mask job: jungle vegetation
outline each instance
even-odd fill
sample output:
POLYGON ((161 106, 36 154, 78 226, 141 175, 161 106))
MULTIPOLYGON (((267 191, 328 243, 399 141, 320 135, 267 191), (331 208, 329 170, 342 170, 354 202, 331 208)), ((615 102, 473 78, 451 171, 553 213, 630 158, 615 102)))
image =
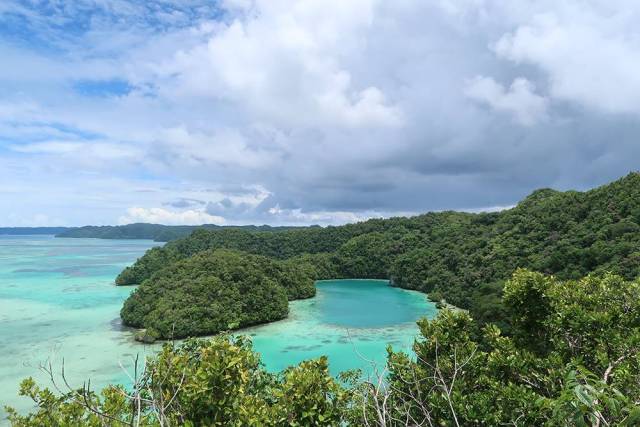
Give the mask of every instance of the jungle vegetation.
POLYGON ((165 339, 214 334, 219 332, 282 319, 288 315, 288 300, 312 297, 315 293, 313 273, 294 262, 274 260, 270 258, 224 249, 215 249, 201 252, 193 256, 171 264, 156 272, 142 283, 125 303, 121 311, 121 317, 126 325, 148 329, 149 334, 165 339))
MULTIPOLYGON (((537 190, 511 209, 493 213, 440 212, 405 218, 375 219, 355 224, 327 228, 316 227, 285 229, 278 232, 237 228, 197 229, 188 237, 169 242, 165 246, 151 249, 133 265, 125 269, 117 278, 117 285, 142 284, 140 293, 146 292, 155 282, 160 283, 159 273, 172 265, 177 265, 205 251, 223 248, 267 257, 279 262, 287 261, 315 279, 346 278, 389 278, 394 286, 426 292, 435 301, 445 301, 467 310, 479 324, 495 323, 509 334, 512 326, 506 313, 502 298, 505 282, 517 268, 525 268, 551 275, 563 280, 577 279, 591 273, 612 272, 627 280, 635 279, 640 273, 640 174, 632 173, 618 181, 586 192, 569 191, 561 192, 549 189, 537 190)), ((135 291, 130 301, 141 300, 135 291)), ((171 292, 178 292, 179 286, 173 286, 171 292)), ((132 305, 129 300, 125 308, 132 305)))

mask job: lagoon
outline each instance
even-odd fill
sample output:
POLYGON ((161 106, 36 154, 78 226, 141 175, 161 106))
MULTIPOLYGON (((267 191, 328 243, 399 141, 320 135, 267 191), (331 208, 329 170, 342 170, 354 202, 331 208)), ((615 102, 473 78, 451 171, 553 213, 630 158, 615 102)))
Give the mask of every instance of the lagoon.
MULTIPOLYGON (((67 376, 74 387, 89 378, 96 389, 111 382, 127 383, 127 376, 123 369, 131 369, 136 355, 151 355, 159 346, 145 346, 132 340, 133 332, 121 326, 118 311, 133 287, 117 287, 112 283, 118 273, 156 243, 138 240, 58 239, 51 236, 0 236, 0 343, 3 350, 0 354, 0 425, 4 416, 2 405, 11 405, 23 410, 31 408, 28 399, 17 396, 20 380, 31 375, 43 385, 49 386, 48 378, 38 367, 50 361, 58 372, 64 359, 67 376)), ((263 362, 268 370, 277 371, 306 359, 328 355, 332 373, 357 368, 370 372, 374 362, 379 368, 384 366, 386 345, 390 344, 396 349, 409 350, 418 330, 415 322, 419 317, 435 317, 436 309, 421 293, 389 287, 387 280, 332 280, 317 282, 317 296, 311 299, 290 302, 290 316, 285 320, 237 331, 252 336, 255 350, 261 354, 263 362)))
POLYGON ((391 287, 386 280, 330 280, 316 282, 317 294, 315 298, 290 302, 290 316, 284 320, 243 330, 242 332, 251 335, 255 350, 260 353, 268 370, 279 370, 306 359, 328 355, 332 373, 336 374, 347 369, 361 369, 365 372, 372 372, 372 368, 383 369, 386 358, 386 346, 390 344, 395 349, 409 351, 418 332, 416 320, 422 317, 435 317, 437 310, 434 305, 427 301, 425 294, 391 287))

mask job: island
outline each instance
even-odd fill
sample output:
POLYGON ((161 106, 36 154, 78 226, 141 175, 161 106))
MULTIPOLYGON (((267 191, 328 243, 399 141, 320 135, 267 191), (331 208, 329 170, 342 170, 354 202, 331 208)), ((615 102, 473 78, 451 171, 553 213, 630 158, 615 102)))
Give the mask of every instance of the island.
POLYGON ((125 269, 115 280, 118 285, 140 285, 125 303, 121 314, 125 324, 141 328, 152 328, 162 338, 208 335, 253 324, 281 319, 287 314, 286 300, 311 297, 314 280, 344 278, 389 279, 394 286, 424 292, 434 301, 449 304, 465 310, 481 325, 491 322, 507 332, 513 327, 506 315, 502 299, 505 283, 517 268, 526 268, 566 280, 577 279, 592 273, 610 272, 629 280, 639 277, 640 268, 640 174, 632 173, 616 182, 585 192, 542 189, 535 191, 511 209, 492 213, 439 212, 404 218, 374 219, 359 223, 332 227, 305 227, 286 229, 256 229, 236 227, 196 229, 188 236, 151 249, 133 265, 125 269), (225 272, 227 268, 247 268, 251 265, 246 277, 234 277, 225 272), (262 297, 271 294, 269 302, 262 297))

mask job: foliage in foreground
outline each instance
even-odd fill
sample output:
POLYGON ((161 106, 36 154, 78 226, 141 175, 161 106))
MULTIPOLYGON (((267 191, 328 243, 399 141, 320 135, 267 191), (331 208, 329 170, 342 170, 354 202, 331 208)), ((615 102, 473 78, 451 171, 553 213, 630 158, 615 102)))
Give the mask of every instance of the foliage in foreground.
POLYGON ((417 425, 436 426, 504 425, 539 426, 640 426, 640 281, 629 282, 613 274, 591 276, 575 281, 565 281, 525 270, 517 270, 505 286, 504 296, 505 310, 512 326, 512 334, 506 338, 495 325, 486 325, 481 336, 473 319, 465 312, 442 311, 436 319, 419 321, 421 336, 415 342, 413 356, 390 350, 385 373, 355 382, 353 373, 342 376, 343 382, 338 382, 329 375, 326 358, 304 362, 279 374, 266 373, 247 339, 222 336, 209 340, 189 341, 181 347, 166 346, 147 366, 146 373, 132 391, 119 386, 108 387, 98 396, 81 389, 59 396, 39 388, 29 379, 23 383, 22 394, 32 398, 38 407, 33 414, 21 416, 10 410, 10 420, 14 426, 103 425, 272 425, 276 426, 345 425, 388 426, 417 425))
POLYGON ((639 425, 640 418, 640 282, 624 282, 621 277, 608 274, 601 277, 590 276, 578 281, 560 282, 555 278, 519 269, 506 285, 504 302, 514 330, 511 337, 502 336, 498 328, 492 325, 485 326, 482 336, 476 336, 473 321, 467 313, 444 311, 436 321, 419 321, 422 338, 413 345, 417 360, 411 360, 405 354, 390 352, 389 358, 390 374, 389 419, 411 418, 420 425, 438 425, 445 418, 449 425, 509 425, 538 426, 639 425))
POLYGON ((345 420, 350 394, 329 374, 327 358, 306 361, 279 374, 268 373, 261 367, 258 355, 252 351, 250 341, 244 337, 219 336, 212 339, 187 342, 177 348, 167 343, 157 356, 148 362, 144 374, 131 391, 119 386, 108 386, 98 396, 85 389, 71 390, 60 397, 47 389, 41 389, 30 379, 24 380, 20 393, 33 399, 39 409, 34 413, 23 417, 8 407, 10 423, 15 426, 102 426, 107 425, 174 426, 247 426, 251 425, 270 426, 338 425, 345 420))

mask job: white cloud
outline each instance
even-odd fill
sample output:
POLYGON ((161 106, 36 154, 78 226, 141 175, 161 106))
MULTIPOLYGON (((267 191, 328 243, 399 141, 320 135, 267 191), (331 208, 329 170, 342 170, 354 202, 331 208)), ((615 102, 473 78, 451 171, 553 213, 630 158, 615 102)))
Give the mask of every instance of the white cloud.
POLYGON ((271 223, 287 225, 309 224, 326 225, 339 225, 364 221, 373 218, 385 218, 402 216, 407 217, 413 216, 417 214, 416 212, 406 211, 383 211, 369 210, 357 212, 332 210, 314 211, 304 211, 300 209, 283 209, 276 205, 268 210, 261 218, 271 223))
POLYGON ((208 133, 195 131, 190 131, 184 127, 176 127, 167 129, 161 133, 158 139, 158 145, 165 149, 165 153, 170 167, 175 167, 179 165, 190 167, 210 167, 216 164, 220 167, 257 168, 268 168, 278 160, 277 154, 263 146, 250 146, 245 136, 235 129, 219 129, 208 133))
POLYGON ((39 142, 15 144, 7 146, 12 151, 50 159, 55 158, 54 164, 50 165, 50 168, 72 168, 97 172, 101 170, 112 171, 115 167, 123 171, 140 165, 143 151, 140 147, 125 144, 99 140, 93 141, 79 141, 51 140, 39 142))
POLYGON ((494 206, 480 207, 469 209, 462 209, 463 211, 473 213, 485 213, 498 212, 514 208, 517 205, 507 205, 505 206, 494 206))
POLYGON ((213 224, 221 225, 225 223, 225 219, 221 217, 210 215, 203 211, 194 209, 177 211, 154 207, 153 208, 134 207, 127 209, 127 214, 119 218, 119 224, 127 224, 140 222, 149 223, 171 225, 190 225, 213 224))
POLYGON ((546 98, 535 93, 535 87, 531 82, 524 78, 516 78, 512 83, 508 89, 489 77, 478 76, 468 82, 464 93, 470 98, 487 105, 496 110, 512 114, 518 122, 526 126, 532 126, 546 116, 548 102, 546 98))
POLYGON ((402 112, 400 108, 388 102, 382 90, 367 82, 355 81, 345 64, 353 50, 361 47, 362 37, 372 25, 374 0, 337 1, 314 0, 294 3, 283 1, 263 1, 256 3, 259 13, 244 16, 217 30, 206 43, 187 50, 180 50, 170 60, 164 60, 156 67, 162 78, 172 75, 180 76, 166 88, 169 92, 184 96, 204 96, 241 103, 243 107, 259 117, 287 125, 399 126, 402 122, 402 112))
POLYGON ((18 227, 52 227, 59 226, 66 223, 64 221, 58 218, 51 218, 49 215, 40 213, 27 216, 12 213, 7 215, 7 226, 18 227))
POLYGON ((85 144, 76 142, 58 141, 46 141, 48 142, 29 143, 17 145, 13 145, 8 148, 14 151, 24 153, 51 154, 66 154, 80 150, 85 144))
POLYGON ((236 12, 238 11, 242 12, 246 12, 252 9, 255 5, 255 0, 222 0, 222 4, 223 8, 227 10, 236 12))
POLYGON ((594 15, 597 11, 580 6, 560 8, 559 12, 536 15, 527 23, 501 37, 494 46, 495 52, 501 57, 519 64, 532 64, 547 72, 551 95, 556 98, 570 101, 597 110, 613 113, 629 113, 640 114, 640 35, 637 24, 640 17, 638 3, 628 8, 621 7, 616 11, 607 11, 600 15, 594 15))
POLYGON ((382 217, 377 213, 357 213, 345 211, 326 211, 304 212, 300 209, 282 209, 277 205, 268 210, 268 213, 276 223, 295 224, 329 224, 333 225, 358 222, 374 217, 382 217))

